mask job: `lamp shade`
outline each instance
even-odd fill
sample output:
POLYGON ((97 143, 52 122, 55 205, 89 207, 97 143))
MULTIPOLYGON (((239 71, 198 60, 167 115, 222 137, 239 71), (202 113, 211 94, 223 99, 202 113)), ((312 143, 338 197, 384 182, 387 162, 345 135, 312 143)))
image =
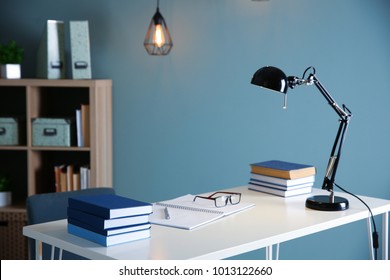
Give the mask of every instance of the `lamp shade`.
POLYGON ((251 83, 255 85, 269 89, 275 91, 286 94, 287 93, 288 85, 287 77, 284 72, 280 70, 281 69, 271 66, 265 66, 267 67, 263 67, 256 71, 252 78, 251 83))
POLYGON ((173 45, 171 37, 167 26, 163 17, 160 12, 158 6, 156 11, 150 23, 144 42, 144 46, 147 51, 149 55, 167 55, 170 51, 173 45))

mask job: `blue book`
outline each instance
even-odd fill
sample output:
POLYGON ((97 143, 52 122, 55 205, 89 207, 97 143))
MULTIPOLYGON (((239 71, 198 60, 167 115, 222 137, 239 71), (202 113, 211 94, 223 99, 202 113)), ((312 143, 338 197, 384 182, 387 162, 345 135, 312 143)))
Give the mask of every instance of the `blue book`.
POLYGON ((69 198, 68 202, 68 206, 106 219, 110 219, 129 216, 144 215, 152 213, 152 204, 128 198, 112 194, 102 194, 100 195, 82 195, 69 198))
POLYGON ((123 226, 127 226, 137 224, 141 224, 149 222, 149 214, 142 215, 128 216, 119 218, 107 219, 93 214, 78 210, 74 208, 68 207, 67 210, 67 214, 68 218, 72 218, 84 223, 88 224, 98 229, 103 229, 114 228, 123 226))
POLYGON ((309 176, 312 176, 316 174, 316 170, 314 166, 310 165, 295 163, 276 160, 269 160, 271 161, 260 162, 251 164, 251 169, 252 173, 264 175, 274 177, 286 179, 294 179, 301 178, 309 176))
POLYGON ((68 217, 68 223, 72 224, 79 227, 92 231, 105 236, 109 236, 118 234, 123 233, 137 231, 141 230, 148 229, 152 226, 149 222, 145 223, 126 226, 117 227, 108 229, 98 228, 92 225, 83 222, 78 220, 71 217, 68 217))
POLYGON ((151 230, 149 229, 142 230, 125 233, 118 234, 110 236, 105 236, 72 224, 68 223, 68 233, 72 234, 77 236, 88 240, 104 246, 110 246, 124 243, 143 239, 150 238, 151 234, 151 230))

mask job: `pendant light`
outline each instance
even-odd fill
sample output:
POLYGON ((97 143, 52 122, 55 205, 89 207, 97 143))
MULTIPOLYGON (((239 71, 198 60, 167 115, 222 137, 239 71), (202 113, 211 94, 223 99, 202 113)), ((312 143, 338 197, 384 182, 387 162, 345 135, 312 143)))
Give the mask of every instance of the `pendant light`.
POLYGON ((145 37, 144 44, 145 48, 150 55, 167 55, 170 51, 173 45, 171 37, 167 26, 164 19, 159 10, 159 0, 157 2, 157 9, 150 23, 147 33, 145 37))

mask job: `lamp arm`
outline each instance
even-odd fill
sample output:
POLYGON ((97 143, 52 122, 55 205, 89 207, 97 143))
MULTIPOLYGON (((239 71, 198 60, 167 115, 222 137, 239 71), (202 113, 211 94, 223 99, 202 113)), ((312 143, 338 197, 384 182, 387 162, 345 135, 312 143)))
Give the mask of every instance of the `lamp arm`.
POLYGON ((341 108, 332 97, 322 84, 314 74, 311 74, 307 80, 307 84, 314 84, 328 102, 329 104, 336 112, 342 119, 348 119, 352 117, 351 113, 344 105, 343 107, 345 108, 341 108))
POLYGON ((342 150, 344 142, 345 135, 347 131, 350 119, 352 116, 352 114, 347 107, 343 104, 343 108, 340 107, 321 83, 314 74, 311 74, 308 79, 308 84, 314 84, 335 111, 340 117, 340 123, 338 131, 333 145, 322 187, 322 189, 325 189, 333 193, 333 187, 342 150))
POLYGON ((339 127, 333 146, 327 167, 322 187, 322 189, 325 189, 331 192, 333 192, 333 188, 337 171, 338 165, 341 157, 341 153, 343 146, 346 133, 348 128, 349 122, 348 120, 340 120, 340 124, 339 127))

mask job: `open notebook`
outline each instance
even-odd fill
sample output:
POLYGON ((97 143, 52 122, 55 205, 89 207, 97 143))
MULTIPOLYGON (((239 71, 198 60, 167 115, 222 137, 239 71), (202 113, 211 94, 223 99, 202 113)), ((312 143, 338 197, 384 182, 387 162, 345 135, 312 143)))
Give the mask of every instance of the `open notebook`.
POLYGON ((228 204, 227 206, 218 208, 215 207, 212 201, 203 199, 197 199, 195 202, 193 201, 194 195, 189 194, 174 199, 155 203, 153 205, 153 212, 150 217, 150 222, 154 224, 173 227, 190 230, 221 218, 254 206, 254 204, 250 203, 241 202, 235 205, 228 204), (166 218, 165 207, 169 213, 169 219, 166 218))

